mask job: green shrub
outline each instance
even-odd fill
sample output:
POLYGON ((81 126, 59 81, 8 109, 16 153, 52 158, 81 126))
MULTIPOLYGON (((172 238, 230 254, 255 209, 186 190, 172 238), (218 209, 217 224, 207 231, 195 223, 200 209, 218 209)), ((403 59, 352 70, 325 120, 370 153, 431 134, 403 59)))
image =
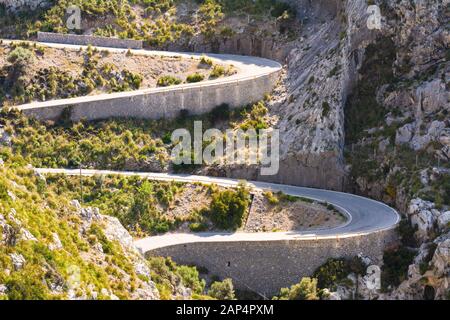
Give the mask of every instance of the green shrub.
POLYGON ((125 83, 127 83, 135 90, 139 89, 142 83, 143 79, 143 77, 139 74, 131 72, 125 69, 124 71, 123 69, 123 74, 125 83))
POLYGON ((326 288, 334 289, 339 282, 343 281, 350 273, 363 274, 365 273, 365 266, 361 259, 357 257, 350 259, 338 259, 332 258, 328 260, 325 264, 316 269, 313 275, 318 281, 318 286, 323 289, 326 288))
POLYGON ((279 201, 278 197, 274 195, 271 191, 265 191, 263 195, 268 201, 271 205, 275 205, 279 203, 279 201))
POLYGON ((224 67, 219 65, 215 65, 213 69, 210 74, 210 78, 217 78, 221 77, 225 75, 226 71, 224 67))
POLYGON ((218 121, 220 121, 229 120, 230 116, 230 108, 228 104, 224 103, 220 105, 215 107, 211 112, 210 114, 210 118, 213 123, 215 123, 218 121))
POLYGON ((412 247, 416 247, 417 246, 417 242, 414 235, 417 230, 417 226, 413 227, 408 219, 402 219, 399 224, 397 228, 397 230, 400 236, 400 240, 401 240, 403 245, 412 247))
POLYGON ((182 266, 178 266, 180 267, 177 267, 176 273, 181 277, 183 284, 187 287, 192 289, 193 293, 200 294, 202 294, 205 288, 205 280, 200 280, 199 275, 199 273, 196 267, 182 266))
MULTIPOLYGON (((27 101, 26 94, 26 86, 25 80, 23 76, 25 73, 25 68, 28 63, 30 63, 34 56, 34 52, 25 47, 21 46, 17 46, 7 55, 7 61, 11 63, 11 68, 5 68, 8 72, 8 74, 5 81, 0 82, 4 82, 3 87, 0 91, 5 93, 9 93, 14 99, 20 103, 24 103, 27 101)), ((1 75, 1 69, 0 72, 1 75)))
POLYGON ((7 280, 6 285, 8 289, 8 298, 11 300, 45 300, 50 298, 46 284, 42 280, 41 271, 36 267, 31 266, 27 266, 19 272, 14 272, 11 277, 7 280))
POLYGON ((8 200, 9 196, 8 194, 8 190, 5 182, 0 179, 0 200, 8 200))
POLYGON ((323 118, 327 117, 330 111, 330 106, 328 102, 326 101, 325 100, 322 104, 322 116, 323 118))
POLYGON ((194 222, 189 224, 189 227, 191 231, 196 232, 206 231, 208 228, 208 226, 204 223, 198 222, 194 222))
POLYGON ((225 279, 221 282, 217 282, 217 281, 213 283, 208 291, 208 295, 216 299, 221 300, 234 300, 235 296, 234 287, 231 279, 227 278, 228 279, 225 279))
POLYGON ((268 113, 268 109, 263 101, 253 104, 249 112, 246 109, 246 119, 239 125, 240 129, 245 130, 252 128, 256 130, 266 129, 269 126, 265 118, 268 113))
POLYGON ((277 193, 277 197, 282 201, 291 202, 295 202, 300 200, 304 202, 313 203, 314 201, 310 199, 299 197, 286 194, 280 191, 278 192, 277 193), (306 199, 306 201, 304 200, 306 199))
POLYGON ((27 65, 32 59, 34 55, 34 53, 30 50, 21 46, 18 46, 10 52, 7 57, 7 61, 14 65, 15 66, 21 69, 27 65))
POLYGON ((220 35, 224 37, 230 37, 234 35, 235 33, 235 31, 230 27, 223 27, 220 31, 220 35))
POLYGON ((212 201, 210 207, 210 213, 211 219, 216 226, 223 229, 237 229, 241 226, 246 215, 249 204, 249 192, 245 187, 241 186, 235 191, 234 190, 216 191, 212 196, 212 201))
POLYGON ((404 247, 394 249, 386 250, 385 249, 383 257, 383 262, 381 278, 382 289, 387 290, 389 286, 398 286, 401 282, 407 278, 407 273, 409 265, 411 264, 415 256, 415 252, 409 249, 404 247))
POLYGON ((157 84, 158 86, 162 86, 164 87, 168 86, 177 85, 181 83, 182 81, 179 79, 175 77, 168 75, 167 75, 159 78, 158 77, 157 84))
POLYGON ((206 65, 210 67, 214 64, 213 63, 212 59, 209 58, 205 56, 202 56, 200 60, 200 63, 204 65, 206 65))
POLYGON ((198 73, 194 73, 194 74, 187 75, 186 82, 190 83, 194 83, 199 82, 204 80, 204 75, 198 73))
POLYGON ((289 288, 282 288, 278 297, 274 297, 274 299, 285 300, 317 300, 319 299, 317 287, 317 279, 307 277, 303 277, 299 283, 294 285, 289 288))
POLYGON ((166 300, 171 299, 173 295, 177 294, 175 288, 179 285, 180 281, 185 286, 193 290, 193 294, 202 295, 205 287, 205 281, 199 278, 199 273, 196 267, 178 265, 170 258, 156 257, 152 257, 148 259, 151 271, 151 275, 152 281, 154 281, 160 294, 161 299, 166 300))

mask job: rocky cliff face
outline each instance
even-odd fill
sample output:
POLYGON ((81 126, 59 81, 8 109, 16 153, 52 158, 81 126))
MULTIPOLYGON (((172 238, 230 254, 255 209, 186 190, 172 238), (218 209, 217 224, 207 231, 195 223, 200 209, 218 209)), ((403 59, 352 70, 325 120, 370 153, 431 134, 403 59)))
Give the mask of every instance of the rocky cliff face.
POLYGON ((341 190, 344 184, 345 172, 343 156, 344 142, 344 108, 347 98, 358 78, 358 71, 362 65, 365 49, 381 32, 374 30, 368 30, 367 25, 367 4, 363 1, 290 1, 289 3, 296 7, 298 24, 298 35, 295 40, 280 42, 274 45, 284 47, 286 54, 283 58, 277 54, 278 59, 285 63, 285 70, 278 87, 273 94, 270 111, 278 119, 275 125, 280 131, 280 172, 275 176, 259 176, 256 168, 230 168, 227 175, 244 177, 282 183, 341 190))
POLYGON ((20 10, 29 9, 34 10, 38 8, 42 8, 47 6, 48 5, 50 1, 48 0, 0 0, 0 4, 4 4, 7 9, 13 12, 22 11, 20 10))
MULTIPOLYGON (((386 184, 376 182, 372 185, 364 176, 346 171, 348 159, 344 160, 344 149, 352 153, 360 147, 376 143, 381 152, 390 153, 393 145, 407 145, 417 152, 432 145, 436 147, 435 154, 444 162, 449 160, 448 85, 448 66, 445 62, 448 48, 448 33, 445 29, 444 3, 416 1, 378 1, 383 17, 381 30, 368 30, 367 2, 363 1, 290 1, 297 9, 298 29, 298 36, 292 41, 283 39, 271 45, 276 54, 272 56, 285 63, 285 71, 274 94, 270 110, 277 120, 275 127, 280 128, 281 154, 280 171, 278 175, 270 177, 259 176, 256 168, 228 168, 227 175, 309 186, 340 189, 347 185, 346 176, 350 173, 363 191, 368 191, 379 199, 385 199, 386 184), (389 134, 395 132, 392 140, 389 134)), ((399 190, 397 204, 401 209, 406 209, 409 197, 399 190)), ((373 148, 364 152, 374 154, 373 148)))
MULTIPOLYGON (((349 178, 345 184, 348 191, 359 192, 395 205, 417 230, 414 236, 421 245, 417 250, 417 257, 409 268, 407 280, 389 294, 379 294, 379 299, 448 298, 448 211, 450 206, 449 133, 449 71, 448 54, 449 34, 445 26, 449 22, 444 10, 448 2, 408 1, 374 1, 380 6, 383 17, 381 30, 368 30, 367 25, 367 3, 363 1, 316 2, 299 2, 300 19, 305 18, 300 38, 286 58, 286 71, 274 98, 271 110, 278 116, 282 142, 280 172, 274 181, 338 189, 342 187, 344 176, 349 178), (422 260, 432 248, 437 250, 428 254, 428 261, 422 260), (414 199, 418 195, 428 200, 414 199), (350 187, 354 181, 356 188, 350 187)), ((364 291, 364 285, 360 283, 358 294, 365 298, 374 298, 364 291)))
MULTIPOLYGON (((445 233, 431 242, 422 244, 414 261, 408 268, 407 279, 391 292, 379 295, 378 299, 397 300, 420 300, 424 299, 433 300, 445 300, 450 298, 449 294, 450 284, 450 233, 445 233), (432 257, 430 261, 427 257, 432 257)), ((361 292, 364 297, 364 291, 361 292)))
MULTIPOLYGON (((347 160, 355 186, 353 190, 390 203, 395 206, 403 213, 405 220, 413 226, 415 238, 418 244, 416 257, 409 267, 406 279, 390 293, 380 295, 379 299, 448 299, 449 285, 448 234, 449 222, 448 211, 450 206, 449 133, 449 67, 448 56, 449 32, 445 27, 449 22, 444 10, 449 2, 413 1, 385 1, 381 7, 384 20, 381 36, 391 42, 384 52, 385 56, 392 54, 393 60, 390 68, 381 68, 384 59, 373 50, 366 57, 367 64, 358 72, 360 80, 346 106, 346 137, 347 160), (364 100, 369 104, 373 112, 364 107, 364 100), (356 130, 357 120, 363 124, 356 130), (369 95, 375 97, 374 101, 369 99, 369 95), (370 81, 372 86, 363 85, 370 81)), ((381 46, 380 42, 374 41, 376 45, 381 46)))
POLYGON ((349 1, 342 3, 338 1, 319 1, 309 2, 305 1, 298 4, 299 19, 304 22, 296 48, 292 50, 287 57, 286 73, 281 88, 274 96, 276 100, 272 109, 280 118, 277 126, 280 130, 281 150, 280 174, 272 180, 286 183, 334 189, 341 189, 343 184, 344 170, 343 160, 344 128, 343 108, 352 85, 356 79, 356 71, 359 67, 365 46, 375 34, 366 29, 366 5, 360 1, 349 1))

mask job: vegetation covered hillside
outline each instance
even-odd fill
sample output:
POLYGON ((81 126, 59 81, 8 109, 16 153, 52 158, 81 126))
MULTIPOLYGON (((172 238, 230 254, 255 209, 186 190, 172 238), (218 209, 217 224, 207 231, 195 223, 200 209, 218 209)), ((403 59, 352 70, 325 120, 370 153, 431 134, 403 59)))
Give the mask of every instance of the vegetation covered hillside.
MULTIPOLYGON (((167 259, 154 258, 147 260, 134 248, 131 237, 116 218, 110 216, 102 215, 98 208, 82 206, 78 201, 70 197, 70 193, 59 194, 47 186, 45 178, 28 168, 22 157, 13 155, 8 148, 1 148, 0 156, 0 299, 138 299, 207 298, 204 280, 199 280, 199 274, 195 267, 179 266, 167 259)), ((219 281, 210 288, 221 287, 219 281)), ((218 297, 213 289, 212 297, 218 297)))
POLYGON ((83 204, 98 207, 104 214, 117 217, 122 224, 133 236, 140 237, 173 231, 196 231, 236 229, 241 228, 248 213, 250 201, 249 190, 243 185, 235 190, 223 188, 214 185, 210 186, 172 182, 159 182, 137 177, 103 176, 85 177, 53 175, 47 177, 48 188, 59 194, 75 198, 83 196, 83 204))
POLYGON ((210 113, 200 116, 193 116, 183 113, 175 120, 148 120, 114 119, 91 122, 81 121, 74 123, 63 118, 58 121, 41 122, 25 116, 16 110, 8 110, 4 109, 0 111, 0 133, 6 144, 11 145, 13 152, 19 154, 35 167, 68 168, 77 168, 81 166, 85 168, 159 172, 176 171, 192 172, 202 170, 196 165, 173 165, 170 156, 173 145, 171 135, 174 130, 180 128, 187 128, 193 135, 194 121, 202 121, 203 130, 214 127, 222 130, 224 134, 226 129, 236 129, 241 128, 245 130, 249 127, 262 128, 270 127, 265 102, 260 102, 254 105, 232 110, 226 105, 219 106, 210 113))
POLYGON ((295 10, 288 5, 276 0, 153 0, 110 0, 106 1, 82 0, 69 1, 65 0, 57 0, 36 11, 19 10, 13 15, 7 13, 5 7, 0 7, 0 36, 7 37, 34 37, 37 31, 61 32, 65 33, 69 31, 66 25, 66 10, 70 4, 80 7, 83 20, 81 30, 75 30, 79 33, 87 33, 104 36, 111 36, 123 38, 143 39, 147 45, 155 47, 166 47, 172 44, 180 44, 187 45, 194 38, 200 37, 202 41, 208 43, 231 37, 252 20, 263 21, 268 26, 282 32, 288 33, 294 31, 286 29, 286 22, 291 22, 295 15, 295 10))
POLYGON ((236 73, 236 69, 229 65, 218 64, 205 57, 198 59, 188 59, 180 57, 167 57, 152 55, 135 54, 130 51, 120 53, 102 50, 88 46, 84 49, 64 49, 42 46, 35 42, 8 42, 0 45, 0 107, 4 107, 36 101, 46 101, 55 99, 70 98, 88 95, 126 91, 193 82, 198 82, 208 79, 215 79, 236 73))

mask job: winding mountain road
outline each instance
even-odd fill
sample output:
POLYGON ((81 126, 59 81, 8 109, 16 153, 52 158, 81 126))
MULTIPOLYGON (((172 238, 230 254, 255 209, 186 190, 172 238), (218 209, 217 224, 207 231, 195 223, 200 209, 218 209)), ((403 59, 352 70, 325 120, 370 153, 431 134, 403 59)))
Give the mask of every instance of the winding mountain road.
MULTIPOLYGON (((310 231, 270 232, 259 233, 239 232, 232 233, 218 232, 186 233, 170 233, 159 236, 148 237, 135 241, 135 244, 143 253, 159 248, 180 244, 199 242, 263 241, 276 241, 289 240, 343 238, 364 235, 394 228, 399 221, 399 215, 394 209, 380 202, 359 196, 340 192, 302 187, 253 181, 246 183, 250 188, 279 191, 289 195, 308 198, 332 204, 348 217, 347 223, 333 228, 310 231)), ((158 173, 130 172, 103 170, 69 169, 48 169, 40 168, 35 170, 42 174, 58 174, 90 176, 99 175, 112 175, 135 176, 161 181, 194 182, 209 184, 215 184, 227 187, 238 186, 239 180, 234 179, 189 175, 158 173)))
MULTIPOLYGON (((180 244, 200 242, 266 241, 303 240, 354 237, 386 230, 394 228, 399 221, 399 215, 394 209, 380 202, 355 195, 332 191, 261 182, 251 181, 247 183, 251 188, 278 191, 289 195, 308 198, 332 204, 348 217, 347 221, 342 225, 328 229, 319 229, 312 231, 301 231, 254 233, 243 232, 227 233, 223 232, 185 233, 171 233, 159 236, 149 237, 135 241, 136 246, 144 253, 154 249, 180 244)), ((232 65, 238 70, 237 74, 228 77, 196 83, 183 84, 175 87, 151 88, 140 90, 56 100, 43 102, 35 102, 17 107, 21 110, 50 107, 63 104, 75 104, 80 102, 106 100, 115 97, 139 95, 147 93, 176 90, 183 88, 192 88, 218 84, 224 84, 244 80, 254 79, 280 71, 282 67, 279 63, 264 58, 226 54, 204 54, 208 57, 220 63, 232 65)), ((35 170, 42 174, 57 174, 89 176, 98 175, 112 175, 135 176, 162 181, 195 182, 232 187, 238 185, 239 180, 234 179, 189 175, 157 173, 129 172, 102 170, 57 169, 48 169, 40 168, 35 170)), ((186 58, 199 57, 203 54, 141 50, 131 50, 132 53, 144 55, 180 57, 186 58)), ((46 46, 57 48, 78 49, 83 46, 75 45, 48 43, 39 43, 46 46)), ((98 49, 105 49, 112 52, 124 52, 128 50, 108 47, 98 49)), ((4 44, 12 41, 4 40, 4 44)))
MULTIPOLYGON (((132 50, 117 48, 92 46, 101 50, 105 50, 118 53, 125 53, 129 51, 133 54, 140 55, 162 57, 178 57, 186 59, 194 58, 198 59, 203 56, 210 58, 216 63, 231 65, 237 70, 236 74, 225 77, 193 83, 186 83, 174 86, 164 87, 156 87, 130 91, 92 95, 63 99, 58 99, 41 102, 33 102, 16 106, 20 110, 28 110, 44 108, 49 108, 62 105, 73 105, 95 101, 107 101, 115 98, 140 96, 144 94, 151 94, 161 92, 178 92, 182 89, 195 88, 203 88, 208 86, 221 85, 263 77, 280 71, 283 67, 278 62, 260 57, 226 54, 200 53, 177 52, 137 49, 132 50)), ((39 45, 53 48, 78 50, 82 47, 85 51, 88 46, 53 43, 49 43, 39 42, 39 45)), ((9 44, 20 41, 5 40, 0 40, 5 44, 9 44)))

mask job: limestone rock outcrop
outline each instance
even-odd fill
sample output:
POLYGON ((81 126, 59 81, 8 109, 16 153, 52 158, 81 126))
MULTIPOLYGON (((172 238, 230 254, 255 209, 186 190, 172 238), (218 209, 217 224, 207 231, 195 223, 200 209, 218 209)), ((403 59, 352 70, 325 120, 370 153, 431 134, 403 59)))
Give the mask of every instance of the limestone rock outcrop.
POLYGON ((436 208, 434 203, 429 201, 425 201, 419 198, 414 198, 416 199, 411 200, 408 211, 408 215, 412 225, 417 227, 416 237, 420 239, 425 240, 429 238, 429 232, 434 231, 444 230, 446 229, 450 220, 450 212, 446 210, 440 210, 436 208), (437 228, 439 230, 434 230, 437 228))
POLYGON ((395 290, 390 293, 380 295, 379 299, 392 299, 396 300, 409 299, 433 299, 440 300, 449 299, 450 281, 450 231, 434 240, 431 245, 422 245, 416 258, 413 263, 408 267, 408 279, 402 282, 395 290), (434 250, 431 261, 425 261, 425 257, 429 255, 429 250, 434 250))
POLYGON ((50 0, 0 0, 0 4, 4 4, 7 9, 12 11, 15 12, 24 10, 29 9, 34 10, 40 7, 45 7, 49 4, 50 0))

